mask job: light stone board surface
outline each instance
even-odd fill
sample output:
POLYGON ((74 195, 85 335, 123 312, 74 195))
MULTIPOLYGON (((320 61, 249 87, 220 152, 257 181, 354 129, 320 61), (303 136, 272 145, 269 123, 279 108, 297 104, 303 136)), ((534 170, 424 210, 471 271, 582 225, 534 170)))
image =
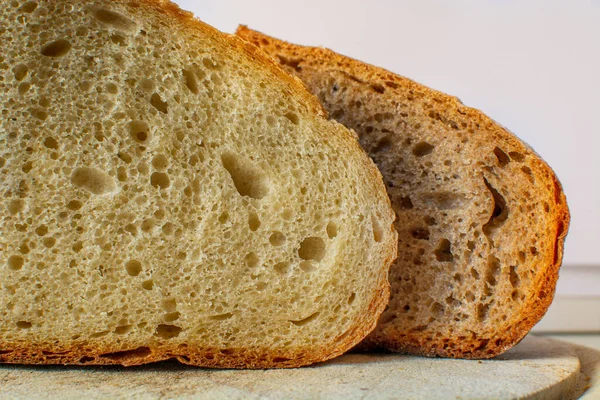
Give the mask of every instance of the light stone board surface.
POLYGON ((65 399, 86 398, 90 399, 109 398, 158 399, 164 398, 226 399, 283 399, 288 398, 393 399, 480 399, 484 398, 505 399, 525 398, 551 399, 579 397, 585 389, 589 395, 595 390, 591 385, 597 381, 600 362, 600 352, 551 339, 529 336, 512 350, 493 360, 478 361, 468 360, 433 359, 391 354, 350 354, 313 367, 287 370, 238 371, 232 370, 210 370, 184 366, 174 362, 166 362, 138 367, 80 367, 0 366, 0 398, 56 398, 65 399), (584 358, 585 374, 580 374, 580 360, 582 353, 584 358))

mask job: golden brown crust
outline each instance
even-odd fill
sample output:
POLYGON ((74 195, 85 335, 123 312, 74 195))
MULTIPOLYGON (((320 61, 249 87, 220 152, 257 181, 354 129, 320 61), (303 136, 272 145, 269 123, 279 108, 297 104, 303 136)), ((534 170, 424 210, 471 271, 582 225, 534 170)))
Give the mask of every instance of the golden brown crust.
MULTIPOLYGON (((381 268, 380 279, 373 292, 369 312, 362 315, 353 328, 339 336, 332 348, 331 343, 315 348, 292 351, 285 349, 268 348, 264 349, 198 349, 191 346, 174 348, 164 343, 151 343, 140 346, 103 347, 95 344, 73 342, 73 346, 63 347, 50 343, 46 345, 23 343, 0 342, 0 362, 6 363, 95 365, 119 364, 129 366, 175 358, 187 364, 213 368, 286 368, 297 367, 327 360, 340 355, 357 344, 376 327, 378 316, 383 312, 389 296, 388 269, 395 257, 397 251, 394 240, 390 242, 384 251, 386 255, 385 268, 381 268)), ((255 46, 233 35, 226 35, 194 18, 192 14, 181 10, 177 5, 165 0, 140 0, 131 2, 122 2, 127 5, 145 8, 147 13, 158 13, 175 18, 186 29, 200 32, 211 37, 233 52, 246 54, 256 68, 262 68, 272 75, 273 80, 286 87, 286 94, 298 100, 300 105, 317 118, 323 118, 327 116, 320 103, 297 78, 291 76, 282 70, 279 65, 255 46)), ((341 127, 328 129, 344 147, 346 154, 359 154, 369 179, 365 184, 370 186, 371 192, 375 195, 383 198, 384 189, 380 173, 346 129, 341 127)), ((392 217, 391 209, 388 205, 389 215, 385 215, 386 220, 392 217)), ((393 237, 397 233, 391 228, 393 237)))
MULTIPOLYGON (((543 316, 552 301, 563 253, 564 240, 567 233, 570 218, 565 196, 558 180, 549 166, 527 146, 507 130, 479 111, 465 106, 455 97, 449 96, 382 69, 335 53, 327 49, 304 47, 286 43, 240 25, 237 34, 260 47, 279 61, 291 73, 301 75, 304 67, 310 68, 313 74, 342 74, 352 81, 363 84, 365 96, 367 92, 385 93, 391 104, 395 97, 410 95, 409 102, 415 102, 443 104, 446 110, 463 120, 467 119, 482 129, 476 134, 482 136, 474 139, 501 144, 515 149, 533 160, 533 175, 542 182, 538 190, 545 192, 545 198, 553 204, 553 216, 547 225, 548 238, 554 237, 552 244, 541 257, 543 261, 535 268, 542 271, 522 307, 515 323, 501 331, 497 331, 492 337, 475 332, 469 337, 442 337, 418 330, 408 330, 401 326, 388 327, 385 331, 379 328, 360 344, 359 349, 382 347, 390 350, 428 356, 471 358, 490 358, 502 353, 518 343, 543 316)), ((396 112, 390 103, 389 112, 396 112)), ((402 268, 397 264, 391 268, 402 268)), ((444 121, 450 124, 455 121, 444 121)))

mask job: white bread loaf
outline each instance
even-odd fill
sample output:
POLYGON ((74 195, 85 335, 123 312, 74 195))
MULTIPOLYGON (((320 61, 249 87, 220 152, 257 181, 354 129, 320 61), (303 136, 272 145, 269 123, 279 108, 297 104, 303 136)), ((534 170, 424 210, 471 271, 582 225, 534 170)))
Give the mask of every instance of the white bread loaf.
POLYGON ((0 209, 0 361, 14 363, 107 364, 133 365, 171 358, 198 366, 243 368, 290 367, 308 364, 340 355, 370 332, 387 301, 389 265, 396 254, 393 215, 379 172, 345 127, 327 120, 317 100, 254 47, 203 24, 168 1, 150 0, 1 0, 0 63, 0 162, 2 205, 0 209))
POLYGON ((383 174, 397 219, 399 257, 390 270, 391 299, 375 330, 361 346, 365 348, 378 347, 421 355, 468 358, 488 358, 500 354, 519 342, 542 317, 552 301, 569 223, 569 212, 561 185, 552 170, 535 152, 507 130, 477 110, 464 106, 458 99, 433 90, 393 73, 335 53, 327 49, 296 46, 240 26, 238 34, 267 52, 289 72, 303 80, 311 92, 317 95, 332 118, 355 130, 360 137, 360 143, 375 161, 383 174))

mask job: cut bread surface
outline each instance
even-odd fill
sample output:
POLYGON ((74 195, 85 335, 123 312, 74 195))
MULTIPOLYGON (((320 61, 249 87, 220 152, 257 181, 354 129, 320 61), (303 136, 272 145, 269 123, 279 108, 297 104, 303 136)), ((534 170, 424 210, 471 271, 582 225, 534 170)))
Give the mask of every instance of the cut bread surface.
POLYGON ((372 330, 388 299, 387 272, 396 251, 392 212, 380 174, 346 128, 326 119, 318 101, 267 57, 235 36, 224 35, 166 1, 51 0, 41 1, 2 0, 0 65, 2 116, 0 120, 0 162, 2 205, 0 212, 0 361, 15 363, 106 364, 132 365, 173 358, 189 364, 212 367, 259 368, 300 366, 334 357, 356 344, 372 330))
POLYGON ((464 106, 459 100, 384 70, 324 49, 293 45, 241 26, 237 34, 267 52, 289 73, 301 79, 321 101, 331 117, 357 132, 361 143, 382 172, 397 218, 395 224, 399 234, 398 257, 390 271, 391 299, 374 332, 361 344, 362 348, 382 347, 391 350, 430 356, 488 358, 500 354, 521 340, 544 314, 552 300, 569 222, 569 214, 564 193, 553 171, 533 150, 504 128, 477 110, 464 106))

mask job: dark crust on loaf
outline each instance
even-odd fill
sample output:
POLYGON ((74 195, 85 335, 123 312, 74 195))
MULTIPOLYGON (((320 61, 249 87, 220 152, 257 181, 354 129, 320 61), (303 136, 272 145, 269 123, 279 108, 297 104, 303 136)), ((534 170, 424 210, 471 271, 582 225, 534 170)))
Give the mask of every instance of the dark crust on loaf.
MULTIPOLYGON (((334 347, 325 345, 319 348, 302 349, 295 351, 268 348, 264 349, 198 349, 191 347, 174 349, 164 344, 141 346, 130 348, 102 348, 88 344, 75 345, 69 348, 58 348, 50 343, 46 346, 34 346, 30 344, 0 342, 0 363, 23 364, 123 365, 133 366, 175 358, 184 364, 212 368, 256 369, 275 368, 294 368, 328 360, 343 354, 358 344, 376 328, 378 318, 386 307, 389 297, 389 285, 387 274, 390 266, 396 257, 397 250, 394 240, 390 240, 389 245, 384 251, 387 256, 380 274, 379 282, 375 285, 368 311, 362 315, 353 328, 339 336, 334 347), (105 356, 112 353, 112 357, 105 356)), ((326 118, 327 114, 317 98, 310 93, 301 81, 282 70, 277 63, 255 46, 235 35, 225 34, 195 18, 192 13, 182 10, 175 4, 168 0, 137 0, 120 3, 145 7, 148 12, 155 12, 176 19, 185 29, 196 30, 215 38, 231 51, 248 55, 257 68, 262 68, 273 75, 273 79, 287 86, 287 94, 298 99, 315 118, 326 118)), ((339 125, 338 129, 331 129, 329 133, 338 136, 341 142, 345 142, 349 153, 355 153, 369 176, 370 194, 383 197, 385 190, 380 173, 373 162, 371 162, 354 138, 346 129, 339 125)), ((388 208, 391 214, 391 204, 385 195, 388 208)), ((392 236, 397 235, 391 226, 392 236)))
POLYGON ((407 331, 397 326, 384 332, 378 329, 359 345, 358 350, 378 348, 424 356, 435 356, 476 359, 481 358, 490 358, 501 354, 519 342, 543 316, 552 302, 558 277, 558 271, 562 261, 564 244, 570 220, 569 211, 561 185, 551 168, 531 149, 506 129, 495 122, 478 110, 464 106, 459 99, 428 88, 413 81, 382 69, 338 54, 328 49, 299 46, 282 41, 252 30, 244 26, 239 26, 237 34, 260 47, 272 56, 277 56, 280 62, 292 73, 300 71, 305 64, 316 70, 316 74, 340 73, 346 75, 355 81, 365 85, 365 90, 385 91, 398 94, 394 86, 411 89, 420 94, 427 100, 443 103, 456 112, 479 123, 490 140, 510 145, 532 157, 535 176, 542 181, 547 191, 547 197, 555 204, 553 208, 554 218, 550 221, 548 229, 553 233, 554 240, 550 250, 543 254, 543 264, 535 267, 543 271, 534 286, 535 293, 528 293, 528 298, 518 316, 517 322, 505 330, 496 332, 493 338, 476 336, 464 339, 453 337, 435 337, 416 331, 407 331), (387 82, 392 82, 392 85, 382 86, 387 82))

